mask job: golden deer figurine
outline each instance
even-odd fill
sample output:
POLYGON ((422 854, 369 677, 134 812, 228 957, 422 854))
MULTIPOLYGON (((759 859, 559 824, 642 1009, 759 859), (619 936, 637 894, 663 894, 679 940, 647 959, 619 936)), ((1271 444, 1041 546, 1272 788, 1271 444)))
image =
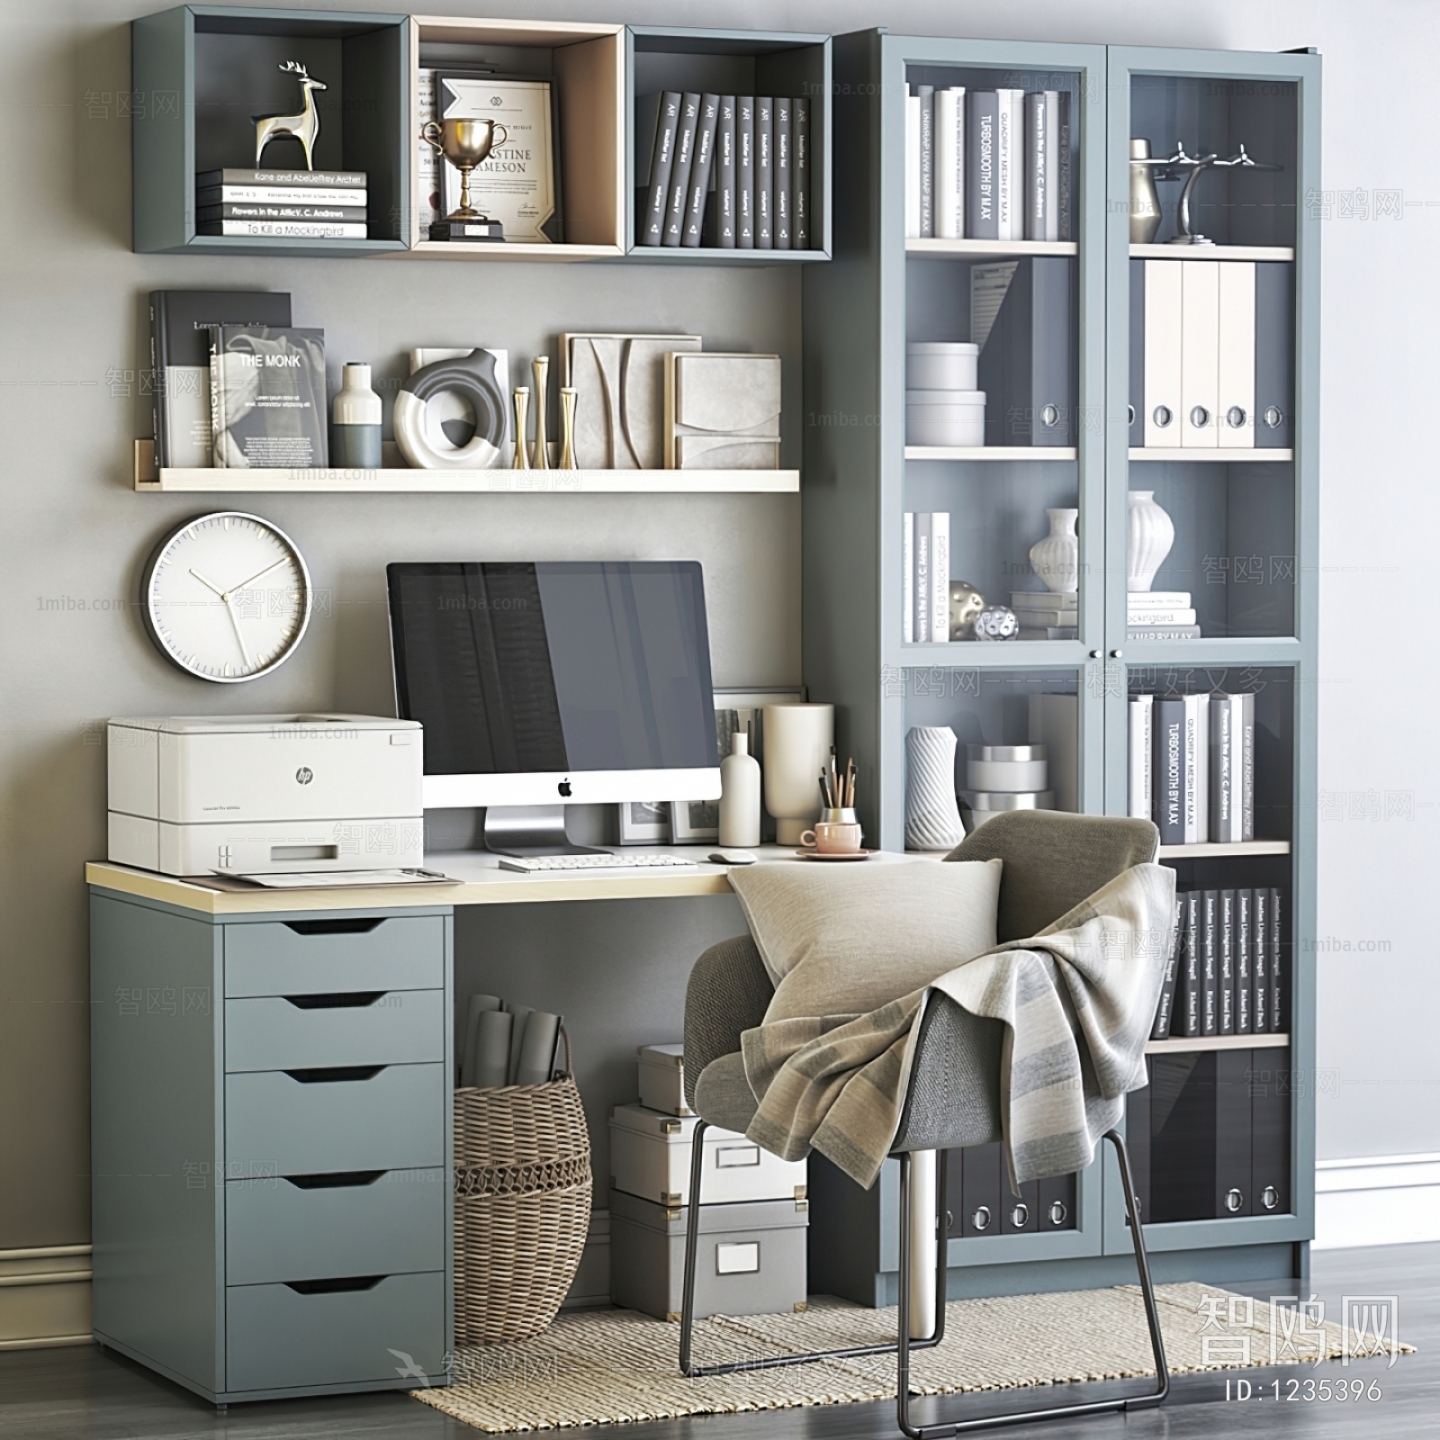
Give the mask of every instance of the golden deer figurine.
POLYGON ((296 75, 302 90, 303 108, 299 114, 285 115, 251 116, 256 132, 256 149, 255 166, 259 170, 263 153, 270 140, 286 136, 296 138, 304 149, 307 170, 313 170, 313 149, 320 130, 320 118, 314 102, 313 91, 328 89, 325 84, 308 76, 306 66, 292 59, 278 67, 284 72, 296 75))

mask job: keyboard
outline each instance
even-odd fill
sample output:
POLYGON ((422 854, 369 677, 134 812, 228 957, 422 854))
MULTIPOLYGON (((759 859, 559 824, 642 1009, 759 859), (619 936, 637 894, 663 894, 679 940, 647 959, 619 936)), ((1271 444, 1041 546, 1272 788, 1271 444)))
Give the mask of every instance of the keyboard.
POLYGON ((607 853, 575 855, 571 854, 531 857, 500 857, 499 868, 526 873, 540 873, 619 869, 695 867, 697 861, 672 855, 647 853, 631 855, 607 853))

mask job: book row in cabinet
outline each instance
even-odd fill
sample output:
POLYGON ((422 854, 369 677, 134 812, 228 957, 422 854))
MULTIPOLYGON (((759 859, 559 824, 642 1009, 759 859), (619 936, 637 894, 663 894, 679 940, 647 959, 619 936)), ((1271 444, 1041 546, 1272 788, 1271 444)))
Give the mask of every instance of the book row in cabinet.
POLYGON ((426 258, 580 260, 642 255, 649 260, 782 263, 827 257, 830 249, 830 40, 820 34, 637 27, 614 23, 196 6, 182 6, 133 21, 134 249, 140 251, 347 256, 407 254, 426 258), (646 231, 652 189, 675 221, 673 234, 646 231))

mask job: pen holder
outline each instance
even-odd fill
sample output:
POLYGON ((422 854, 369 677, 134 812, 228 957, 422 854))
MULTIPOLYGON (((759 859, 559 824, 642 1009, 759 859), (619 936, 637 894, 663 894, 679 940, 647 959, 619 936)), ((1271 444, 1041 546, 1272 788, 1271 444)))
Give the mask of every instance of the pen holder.
POLYGON ((837 823, 848 824, 859 823, 855 807, 822 807, 819 812, 817 823, 837 823))

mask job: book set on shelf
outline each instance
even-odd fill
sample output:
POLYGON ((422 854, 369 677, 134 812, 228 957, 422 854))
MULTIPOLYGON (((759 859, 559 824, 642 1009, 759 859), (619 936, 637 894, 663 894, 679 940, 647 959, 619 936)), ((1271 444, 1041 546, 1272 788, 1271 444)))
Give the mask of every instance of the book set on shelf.
POLYGON ((223 168, 196 174, 196 230, 201 235, 294 238, 362 239, 367 237, 367 174, 359 171, 292 170, 223 168))

